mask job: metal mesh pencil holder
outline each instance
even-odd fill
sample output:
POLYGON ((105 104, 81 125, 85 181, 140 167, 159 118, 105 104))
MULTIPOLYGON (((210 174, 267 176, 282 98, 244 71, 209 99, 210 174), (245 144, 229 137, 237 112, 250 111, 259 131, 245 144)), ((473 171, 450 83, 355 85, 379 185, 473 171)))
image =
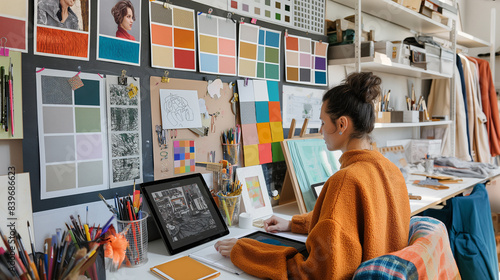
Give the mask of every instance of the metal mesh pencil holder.
POLYGON ((129 243, 126 252, 126 264, 131 267, 140 266, 144 264, 148 261, 147 255, 148 249, 148 238, 147 223, 148 213, 142 210, 142 218, 137 220, 131 221, 121 220, 117 220, 118 231, 121 232, 130 224, 130 228, 128 230, 125 234, 125 237, 129 243))

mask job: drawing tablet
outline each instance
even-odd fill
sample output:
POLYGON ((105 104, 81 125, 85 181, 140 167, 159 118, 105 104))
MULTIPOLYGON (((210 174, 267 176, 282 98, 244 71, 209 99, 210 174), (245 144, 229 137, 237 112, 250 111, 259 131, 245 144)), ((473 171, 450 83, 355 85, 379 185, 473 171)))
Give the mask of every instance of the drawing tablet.
POLYGON ((248 238, 256 240, 265 243, 273 245, 292 247, 298 250, 298 252, 304 256, 307 260, 309 254, 306 248, 305 243, 299 241, 284 237, 269 233, 262 231, 257 231, 242 237, 243 238, 248 238))
POLYGON ((141 184, 141 188, 144 196, 145 197, 165 245, 170 254, 175 254, 207 242, 229 234, 229 231, 217 207, 201 174, 197 173, 184 176, 149 182, 141 184))

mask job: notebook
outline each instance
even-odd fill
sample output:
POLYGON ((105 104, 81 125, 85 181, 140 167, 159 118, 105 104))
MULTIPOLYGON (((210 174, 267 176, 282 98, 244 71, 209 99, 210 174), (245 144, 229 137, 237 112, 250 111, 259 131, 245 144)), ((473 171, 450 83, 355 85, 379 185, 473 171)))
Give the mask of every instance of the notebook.
POLYGON ((217 278, 220 274, 220 272, 209 267, 187 256, 182 257, 150 268, 150 270, 165 279, 172 280, 179 280, 212 279, 217 278))

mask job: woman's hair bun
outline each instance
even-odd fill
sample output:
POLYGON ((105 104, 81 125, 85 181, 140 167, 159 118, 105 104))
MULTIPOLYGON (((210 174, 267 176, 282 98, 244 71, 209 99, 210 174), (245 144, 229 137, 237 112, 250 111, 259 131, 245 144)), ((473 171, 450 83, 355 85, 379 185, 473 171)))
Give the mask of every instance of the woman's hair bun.
POLYGON ((346 79, 344 84, 348 86, 353 94, 357 95, 358 98, 364 102, 369 103, 373 102, 379 95, 381 90, 380 89, 381 79, 377 76, 369 72, 360 72, 358 73, 351 73, 346 79))

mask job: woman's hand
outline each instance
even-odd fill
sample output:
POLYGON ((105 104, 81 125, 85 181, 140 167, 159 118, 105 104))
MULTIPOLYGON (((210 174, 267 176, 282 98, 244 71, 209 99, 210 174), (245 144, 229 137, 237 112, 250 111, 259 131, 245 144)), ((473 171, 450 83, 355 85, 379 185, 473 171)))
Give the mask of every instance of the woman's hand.
POLYGON ((232 239, 228 239, 217 241, 214 246, 217 251, 223 256, 226 257, 230 257, 231 251, 237 241, 237 239, 233 238, 232 239))
POLYGON ((291 221, 283 219, 273 215, 272 217, 264 221, 264 229, 268 232, 277 233, 275 232, 286 231, 291 231, 291 221))

